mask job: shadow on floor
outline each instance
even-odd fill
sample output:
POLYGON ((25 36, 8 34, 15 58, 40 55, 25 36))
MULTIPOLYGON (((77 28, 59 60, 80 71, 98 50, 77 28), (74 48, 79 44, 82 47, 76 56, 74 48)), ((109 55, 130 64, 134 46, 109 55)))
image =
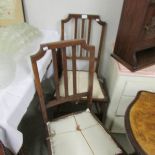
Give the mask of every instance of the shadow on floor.
POLYGON ((37 101, 36 97, 31 103, 28 109, 26 114, 24 116, 18 128, 23 134, 23 150, 25 155, 48 155, 47 150, 47 148, 45 140, 45 132, 42 117, 38 107, 37 101))
POLYGON ((117 133, 113 133, 112 135, 114 138, 123 148, 129 155, 136 155, 133 147, 128 139, 127 135, 125 134, 117 133))

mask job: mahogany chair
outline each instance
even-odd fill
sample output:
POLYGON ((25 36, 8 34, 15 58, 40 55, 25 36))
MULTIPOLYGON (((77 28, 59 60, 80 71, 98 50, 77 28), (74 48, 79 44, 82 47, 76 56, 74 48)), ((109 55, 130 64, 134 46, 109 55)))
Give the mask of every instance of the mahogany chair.
POLYGON ((139 91, 137 95, 133 102, 129 105, 125 114, 125 125, 127 134, 129 139, 131 143, 135 149, 136 153, 140 155, 154 155, 155 153, 155 93, 146 91, 139 91))
MULTIPOLYGON (((95 72, 94 78, 93 97, 93 102, 95 103, 97 111, 100 117, 100 120, 105 121, 107 109, 108 107, 109 97, 108 92, 106 86, 105 79, 101 78, 99 75, 99 64, 102 50, 104 41, 104 35, 105 31, 106 23, 102 21, 98 15, 78 14, 69 14, 67 18, 62 20, 61 21, 61 40, 76 39, 85 39, 87 44, 94 45, 95 45, 95 72)), ((80 59, 82 60, 85 58, 86 54, 84 50, 79 49, 79 51, 80 59)), ((81 70, 80 75, 84 74, 86 73, 81 71, 86 67, 86 63, 81 65, 81 70)), ((82 83, 81 81, 81 89, 82 87, 83 81, 82 83)), ((79 62, 79 67, 80 65, 80 61, 79 62)))
POLYGON ((60 155, 110 155, 123 154, 123 152, 115 142, 109 134, 103 127, 101 123, 93 114, 91 110, 92 104, 93 74, 94 76, 94 50, 95 50, 94 46, 87 45, 84 40, 71 40, 69 41, 63 41, 45 44, 41 46, 40 50, 38 53, 31 57, 32 64, 34 75, 36 89, 39 97, 41 110, 47 133, 47 138, 46 138, 48 146, 49 154, 60 155), (47 102, 44 95, 40 80, 37 66, 37 62, 50 50, 52 54, 52 58, 54 73, 54 79, 56 90, 56 94, 55 98, 47 102), (84 97, 86 101, 82 103, 87 105, 88 109, 84 111, 72 113, 68 115, 62 116, 51 121, 50 120, 47 110, 49 110, 53 107, 61 105, 70 102, 77 104, 80 99, 81 101, 84 97), (77 69, 77 60, 80 58, 77 54, 77 46, 88 52, 87 57, 84 59, 88 61, 89 67, 87 73, 88 83, 84 85, 82 91, 78 89, 79 85, 79 79, 82 78, 77 69), (63 88, 59 87, 62 81, 59 79, 58 66, 58 62, 61 59, 57 59, 57 53, 62 52, 61 56, 63 60, 63 77, 64 79, 63 88), (67 64, 68 59, 72 61, 72 69, 68 71, 73 73, 72 74, 68 73, 67 64), (71 57, 66 56, 66 48, 70 48, 71 52, 71 57), (42 50, 45 46, 48 51, 42 50), (64 94, 62 93, 64 90, 64 94))
MULTIPOLYGON (((0 155, 16 155, 10 151, 7 147, 5 147, 1 141, 0 139, 0 155)), ((17 155, 24 155, 23 149, 21 148, 17 155)))
POLYGON ((3 145, 3 144, 0 140, 0 155, 13 155, 13 153, 3 145))

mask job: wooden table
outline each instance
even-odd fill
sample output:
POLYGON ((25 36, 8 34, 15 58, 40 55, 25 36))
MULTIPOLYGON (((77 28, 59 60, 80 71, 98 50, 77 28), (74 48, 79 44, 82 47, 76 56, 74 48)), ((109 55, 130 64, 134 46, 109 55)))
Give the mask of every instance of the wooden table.
POLYGON ((144 91, 140 91, 137 95, 133 102, 130 104, 126 112, 125 117, 125 125, 127 133, 127 134, 137 153, 143 155, 155 155, 155 93, 144 91))

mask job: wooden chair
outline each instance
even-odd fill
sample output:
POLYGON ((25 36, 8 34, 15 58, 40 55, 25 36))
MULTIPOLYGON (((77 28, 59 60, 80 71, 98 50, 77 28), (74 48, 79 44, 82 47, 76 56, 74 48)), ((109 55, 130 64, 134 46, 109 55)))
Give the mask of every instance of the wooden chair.
POLYGON ((125 114, 125 125, 127 134, 131 143, 135 149, 136 153, 142 155, 154 155, 155 153, 155 93, 151 92, 144 91, 140 91, 137 95, 133 102, 129 105, 125 114))
POLYGON ((49 154, 60 155, 106 155, 110 155, 123 154, 123 152, 114 141, 108 133, 93 114, 91 110, 92 104, 93 75, 94 73, 94 46, 88 46, 84 40, 71 40, 69 41, 62 41, 53 43, 49 43, 41 46, 40 51, 35 55, 31 57, 32 65, 34 73, 35 84, 37 92, 39 97, 41 110, 47 133, 47 142, 48 146, 49 154), (51 49, 54 74, 54 79, 56 90, 56 94, 55 98, 47 102, 45 98, 39 77, 37 62, 51 49), (63 104, 72 102, 76 104, 82 98, 87 98, 85 103, 88 107, 88 109, 82 112, 73 113, 68 115, 62 116, 51 121, 49 121, 47 110, 49 110, 53 107, 63 104), (79 57, 76 52, 77 47, 80 47, 88 52, 87 57, 85 57, 89 64, 88 72, 87 77, 89 82, 84 87, 82 91, 78 91, 80 75, 78 74, 77 67, 77 61, 79 57), (57 59, 57 55, 60 51, 63 61, 63 72, 64 84, 63 82, 64 89, 60 88, 60 83, 58 71, 58 62, 61 58, 57 59), (68 74, 67 63, 67 59, 72 60, 72 69, 69 71, 73 74, 68 74), (66 56, 66 48, 70 48, 72 55, 69 57, 66 56), (43 48, 44 47, 49 50, 44 52, 43 48), (66 95, 62 95, 62 91, 64 91, 66 95))
MULTIPOLYGON (((106 23, 102 21, 101 22, 100 16, 96 15, 76 14, 69 14, 67 18, 62 20, 61 21, 61 40, 74 39, 85 39, 87 43, 87 44, 94 45, 96 50, 95 53, 95 63, 96 67, 95 68, 94 82, 93 93, 93 102, 96 103, 96 108, 100 117, 100 120, 105 121, 107 109, 108 107, 109 97, 105 82, 105 80, 99 76, 99 65, 104 38, 105 29, 106 23)), ((83 60, 85 56, 85 52, 80 49, 79 53, 80 55, 80 59, 83 60)), ((82 71, 85 66, 85 63, 81 69, 80 75, 81 74, 86 74, 83 72, 82 71)), ((81 81, 81 87, 83 83, 81 81)))
MULTIPOLYGON (((0 155, 16 155, 10 151, 7 147, 5 147, 1 141, 0 139, 0 155)), ((17 155, 24 155, 23 149, 21 148, 17 155)))
POLYGON ((1 141, 0 142, 0 155, 13 155, 13 154, 9 149, 5 147, 1 141))

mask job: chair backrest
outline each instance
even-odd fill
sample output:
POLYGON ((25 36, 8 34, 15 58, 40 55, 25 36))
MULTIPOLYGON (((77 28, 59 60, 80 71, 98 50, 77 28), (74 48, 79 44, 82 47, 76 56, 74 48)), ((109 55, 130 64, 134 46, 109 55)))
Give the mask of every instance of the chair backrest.
POLYGON ((45 122, 49 121, 48 120, 46 110, 51 107, 67 102, 72 101, 77 101, 81 99, 82 97, 86 97, 88 101, 88 105, 91 105, 92 101, 93 78, 94 68, 94 58, 95 47, 86 44, 85 40, 71 40, 69 41, 62 41, 50 43, 42 45, 41 46, 40 50, 38 53, 31 57, 32 65, 34 73, 35 84, 36 88, 39 98, 43 116, 45 122), (52 60, 54 72, 54 79, 55 85, 56 99, 50 101, 46 104, 45 105, 45 100, 39 76, 39 73, 37 65, 37 61, 43 57, 47 51, 48 48, 48 52, 51 51, 52 55, 52 60), (76 49, 79 47, 87 51, 88 55, 83 59, 88 61, 89 63, 89 69, 88 76, 89 80, 88 87, 85 92, 77 92, 77 71, 76 62, 79 58, 81 56, 77 55, 76 49), (59 71, 58 67, 58 63, 62 58, 62 63, 64 81, 64 85, 65 95, 63 96, 60 95, 60 87, 59 89, 60 84, 58 72, 59 71), (73 90, 73 94, 69 94, 68 92, 69 90, 68 85, 71 81, 68 81, 68 73, 67 66, 68 60, 71 60, 72 64, 72 68, 71 73, 72 71, 73 84, 72 82, 73 90), (70 48, 72 54, 70 57, 66 55, 66 48, 70 48), (59 55, 59 59, 57 59, 58 54, 59 55), (46 46, 46 52, 44 49, 46 46))
MULTIPOLYGON (((106 23, 101 20, 99 15, 81 14, 69 14, 67 18, 62 20, 61 21, 61 40, 76 39, 85 39, 87 44, 94 45, 95 45, 96 52, 95 50, 96 70, 95 68, 96 72, 98 72, 99 64, 99 60, 101 56, 101 53, 103 45, 104 36, 106 23)), ((82 50, 80 50, 80 55, 82 60, 83 55, 84 55, 82 50)))

